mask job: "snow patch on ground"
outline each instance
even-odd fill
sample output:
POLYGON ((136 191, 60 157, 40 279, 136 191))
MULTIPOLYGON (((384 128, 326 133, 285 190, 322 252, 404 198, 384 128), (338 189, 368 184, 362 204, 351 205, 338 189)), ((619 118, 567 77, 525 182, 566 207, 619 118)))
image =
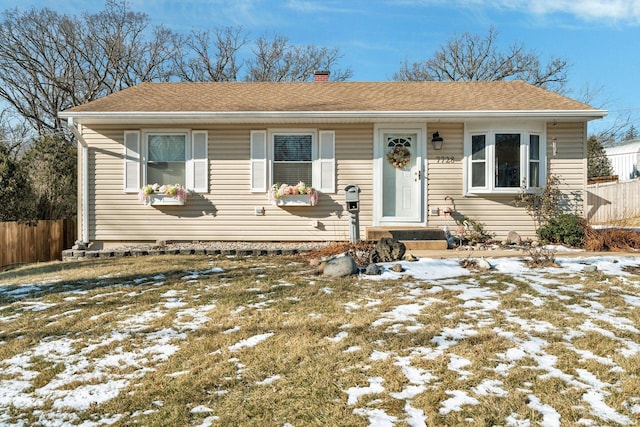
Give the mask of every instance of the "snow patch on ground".
POLYGON ((229 346, 229 350, 233 352, 238 351, 245 348, 250 348, 255 346, 266 340, 275 334, 271 332, 269 333, 261 334, 250 337, 239 342, 231 346, 229 346))

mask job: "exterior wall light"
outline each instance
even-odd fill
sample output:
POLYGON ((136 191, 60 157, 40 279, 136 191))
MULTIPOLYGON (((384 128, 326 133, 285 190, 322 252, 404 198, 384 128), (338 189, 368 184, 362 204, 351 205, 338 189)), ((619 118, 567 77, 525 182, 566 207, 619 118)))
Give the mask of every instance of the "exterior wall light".
POLYGON ((442 148, 443 142, 444 142, 442 137, 440 136, 438 131, 436 131, 432 136, 432 143, 435 150, 439 150, 442 148))

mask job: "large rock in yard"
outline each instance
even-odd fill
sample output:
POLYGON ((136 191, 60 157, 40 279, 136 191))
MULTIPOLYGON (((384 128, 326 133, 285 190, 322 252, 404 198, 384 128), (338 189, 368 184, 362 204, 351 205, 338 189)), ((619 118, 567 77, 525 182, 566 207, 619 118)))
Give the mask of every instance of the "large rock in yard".
POLYGON ((358 268, 352 256, 348 255, 333 258, 327 261, 323 271, 323 275, 331 277, 346 277, 358 273, 358 268))
POLYGON ((476 261, 476 267, 481 270, 491 270, 493 267, 486 259, 482 258, 476 261))
POLYGON ((389 238, 381 238, 377 243, 371 257, 371 263, 382 262, 390 262, 400 260, 405 256, 406 248, 402 242, 389 238))
POLYGON ((405 270, 402 265, 398 263, 399 264, 393 264, 395 265, 391 266, 390 270, 399 273, 404 272, 405 270))
POLYGON ((373 263, 371 264, 370 264, 366 267, 365 274, 370 275, 380 275, 381 273, 380 267, 377 264, 373 263))
POLYGON ((520 235, 515 231, 510 231, 507 236, 506 243, 509 245, 518 245, 518 246, 522 245, 522 239, 520 235))

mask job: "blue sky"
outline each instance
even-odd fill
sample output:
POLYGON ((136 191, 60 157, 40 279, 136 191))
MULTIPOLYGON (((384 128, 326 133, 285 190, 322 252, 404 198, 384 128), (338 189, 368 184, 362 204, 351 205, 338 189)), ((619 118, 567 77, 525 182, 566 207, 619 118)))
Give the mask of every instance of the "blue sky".
MULTIPOLYGON (((544 62, 551 56, 565 57, 569 63, 569 95, 576 97, 587 87, 602 89, 593 106, 610 110, 610 118, 592 123, 589 131, 597 131, 610 125, 614 119, 630 115, 636 129, 640 128, 640 0, 128 0, 132 10, 146 12, 154 23, 162 23, 177 31, 242 25, 252 39, 262 35, 280 34, 289 38, 290 43, 338 47, 343 54, 341 66, 352 68, 354 81, 388 81, 406 58, 410 62, 427 59, 454 35, 466 32, 486 35, 490 26, 498 30, 498 44, 507 46, 517 42, 536 52, 544 62)), ((85 11, 94 12, 105 7, 102 1, 70 0, 28 0, 14 1, 0 0, 0 9, 13 8, 48 7, 62 13, 76 14, 85 11)))

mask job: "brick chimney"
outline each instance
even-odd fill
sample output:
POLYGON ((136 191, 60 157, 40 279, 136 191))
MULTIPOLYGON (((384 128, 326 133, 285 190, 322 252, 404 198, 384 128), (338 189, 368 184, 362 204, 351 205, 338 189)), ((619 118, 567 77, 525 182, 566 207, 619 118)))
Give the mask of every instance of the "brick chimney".
POLYGON ((326 70, 318 70, 314 72, 314 82, 328 82, 329 80, 330 71, 326 70))

